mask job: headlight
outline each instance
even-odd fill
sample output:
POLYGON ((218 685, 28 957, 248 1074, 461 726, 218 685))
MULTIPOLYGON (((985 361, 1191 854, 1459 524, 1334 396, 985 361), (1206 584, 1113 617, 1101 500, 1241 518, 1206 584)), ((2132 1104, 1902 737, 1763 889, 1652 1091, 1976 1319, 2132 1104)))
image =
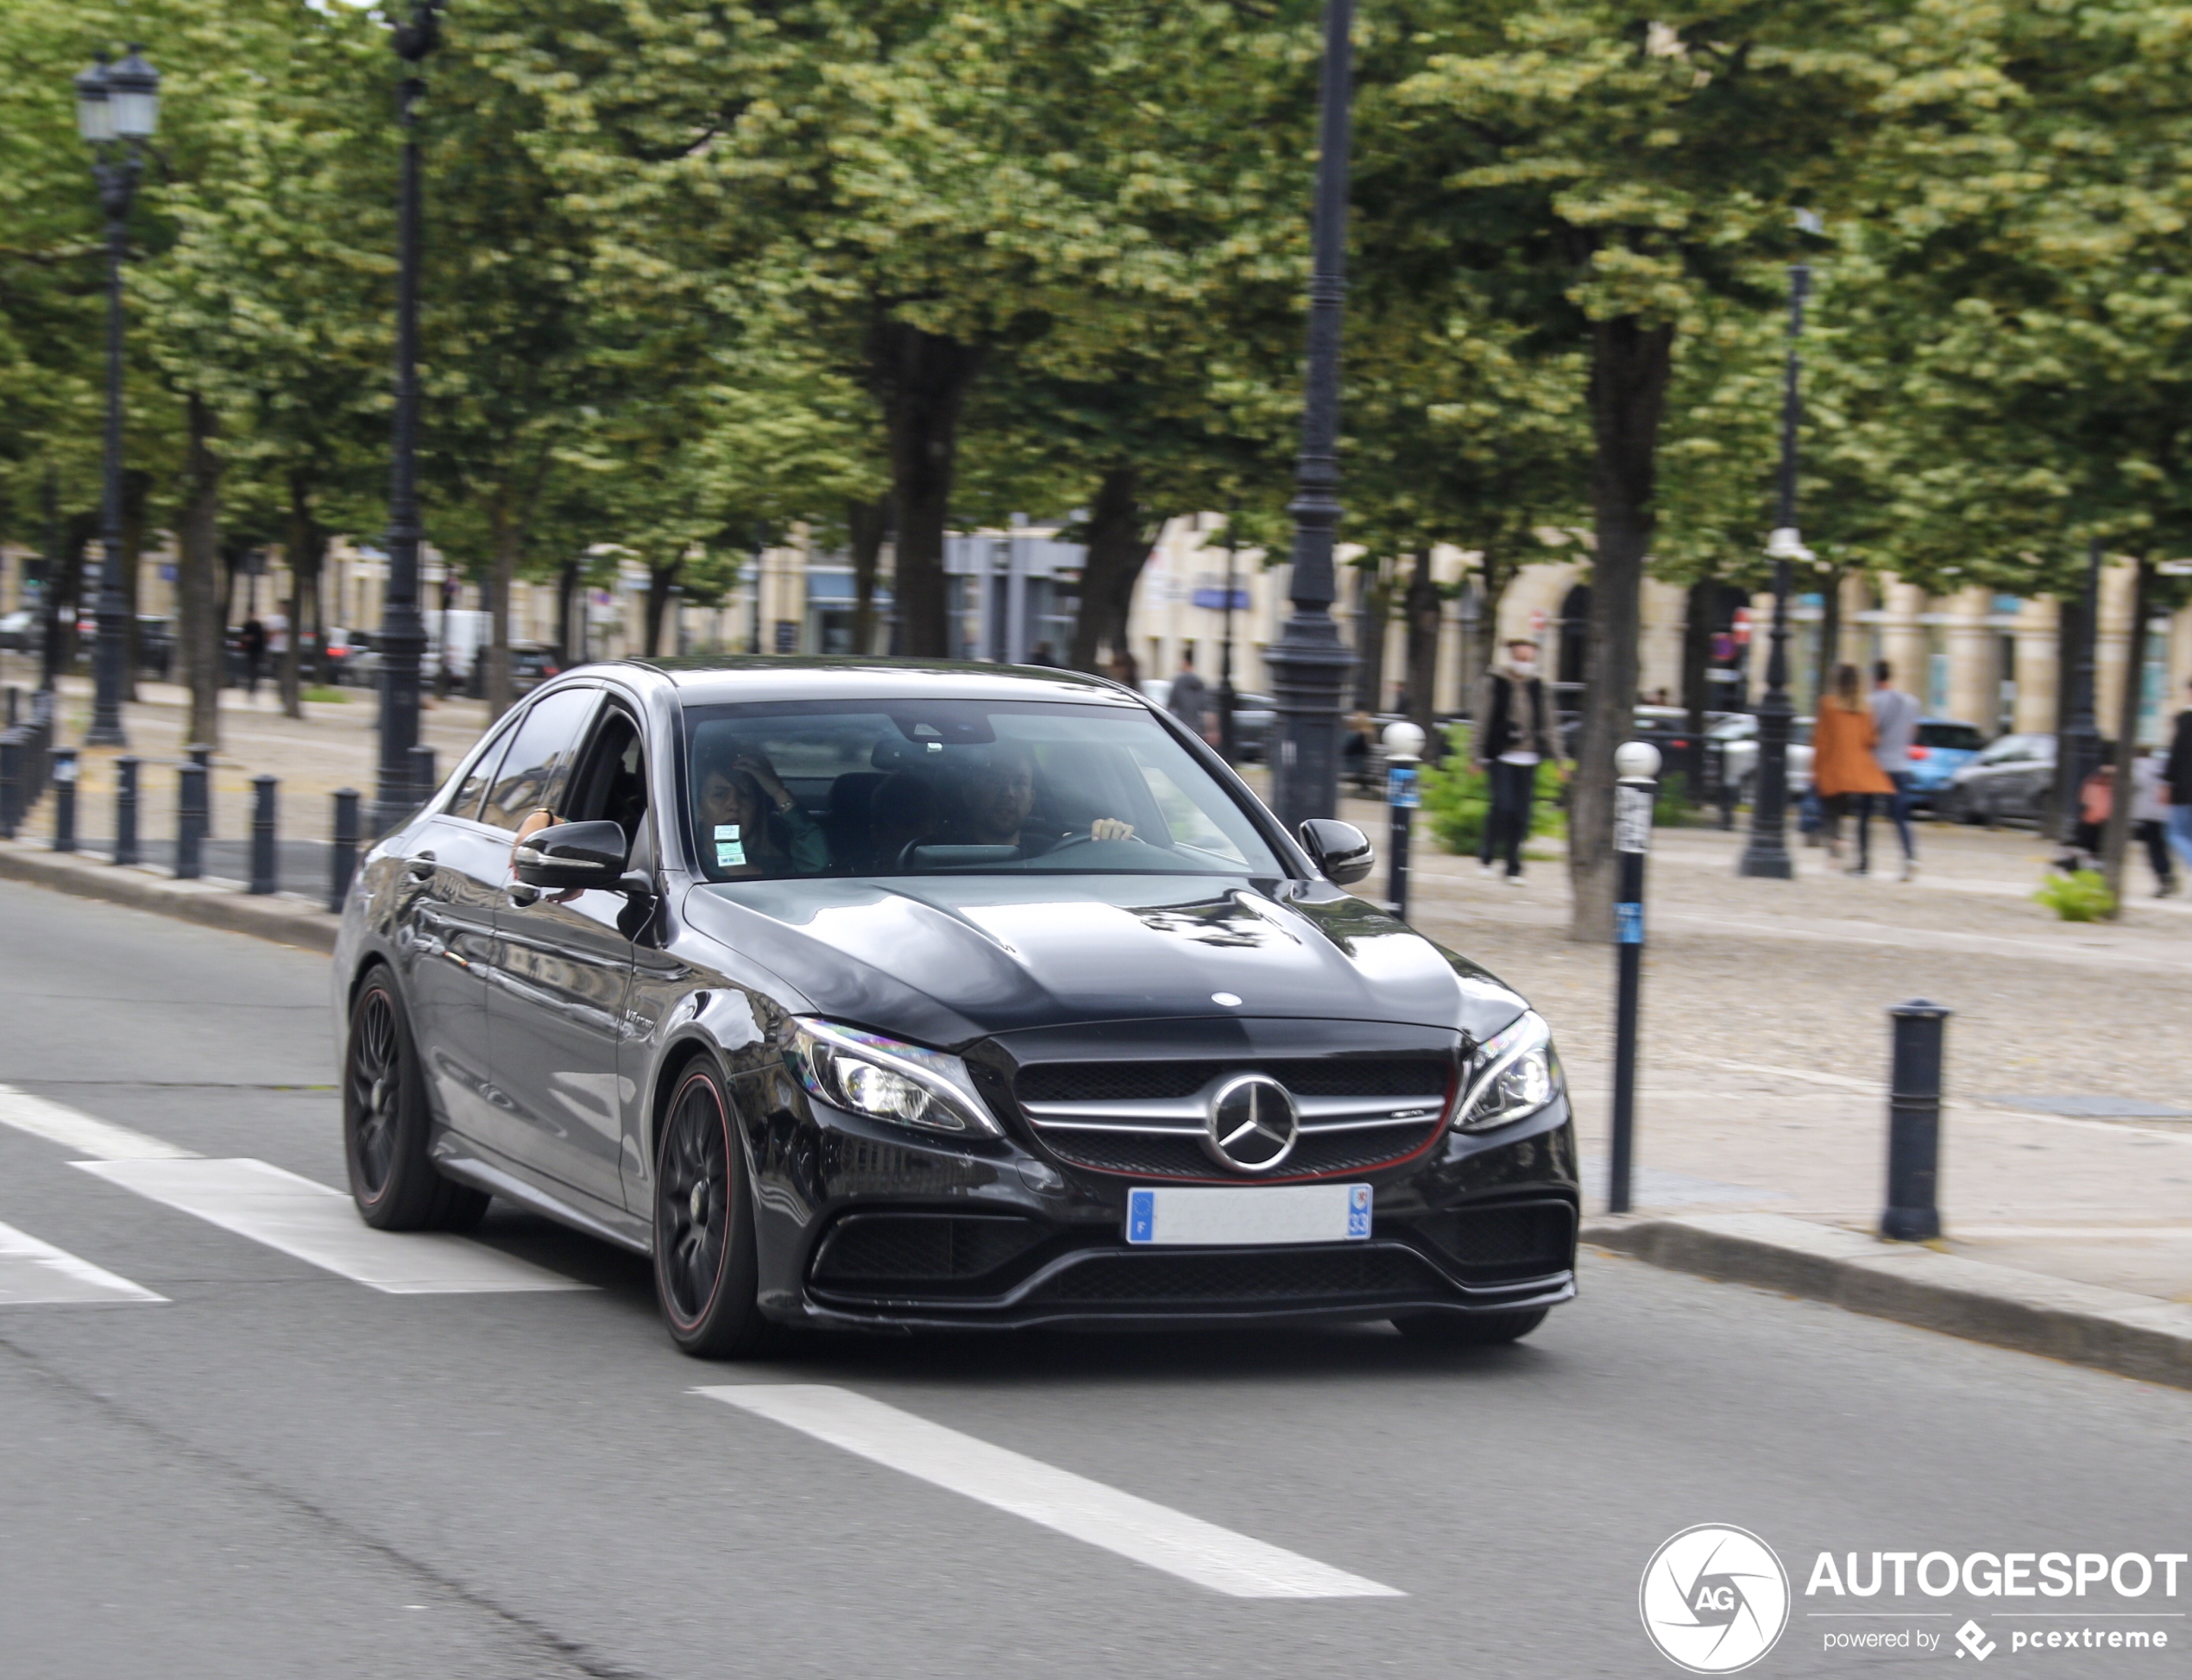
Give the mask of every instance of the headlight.
POLYGON ((1481 1046, 1471 1068, 1464 1096, 1457 1109, 1456 1129, 1471 1131, 1481 1130, 1521 1120, 1542 1110, 1565 1091, 1565 1078, 1546 1022, 1533 1011, 1527 1011, 1512 1024, 1481 1046))
POLYGON ((1003 1135, 974 1088, 962 1059, 853 1029, 814 1019, 800 1019, 791 1022, 787 1054, 809 1092, 834 1106, 862 1116, 929 1131, 991 1136, 1003 1135))

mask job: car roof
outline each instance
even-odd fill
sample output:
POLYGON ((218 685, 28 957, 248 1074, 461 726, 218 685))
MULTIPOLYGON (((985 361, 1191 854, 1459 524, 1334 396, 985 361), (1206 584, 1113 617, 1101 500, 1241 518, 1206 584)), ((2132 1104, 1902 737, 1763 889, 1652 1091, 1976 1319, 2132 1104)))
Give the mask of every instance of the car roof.
POLYGON ((648 662, 627 659, 595 667, 652 676, 666 683, 686 706, 780 701, 943 699, 1065 701, 1138 708, 1147 705, 1143 698, 1107 678, 1058 669, 961 662, 809 656, 743 656, 648 662))

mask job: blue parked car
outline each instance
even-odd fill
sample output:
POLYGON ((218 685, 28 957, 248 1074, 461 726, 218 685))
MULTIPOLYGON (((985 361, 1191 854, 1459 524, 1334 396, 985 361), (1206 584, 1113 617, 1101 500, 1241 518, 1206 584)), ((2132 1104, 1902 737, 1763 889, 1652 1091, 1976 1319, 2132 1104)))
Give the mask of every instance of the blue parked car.
POLYGON ((1917 739, 1911 752, 1911 809, 1933 809, 1947 789, 1956 771, 1975 759, 1986 743, 1984 733, 1975 725, 1952 720, 1927 718, 1920 720, 1917 739))

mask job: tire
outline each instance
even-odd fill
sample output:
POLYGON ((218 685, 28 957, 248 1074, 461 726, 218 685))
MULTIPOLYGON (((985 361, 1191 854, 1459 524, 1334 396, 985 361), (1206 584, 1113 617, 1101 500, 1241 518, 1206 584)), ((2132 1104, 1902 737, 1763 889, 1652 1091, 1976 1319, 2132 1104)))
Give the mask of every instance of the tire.
POLYGON ((389 971, 376 966, 359 991, 351 1012, 343 1080, 344 1155, 354 1203, 367 1224, 386 1230, 469 1230, 477 1224, 491 1199, 486 1193, 444 1178, 428 1156, 431 1118, 414 1038, 389 971))
POLYGON ((1540 1308, 1469 1315, 1435 1313, 1402 1315, 1391 1321, 1405 1337, 1427 1344, 1453 1348, 1483 1347, 1509 1343, 1530 1334, 1545 1320, 1549 1309, 1540 1308))
POLYGON ((754 1215, 740 1148, 722 1080, 706 1061, 695 1061, 681 1073, 665 1112, 658 1149, 653 1218, 654 1270, 658 1303, 668 1333, 679 1350, 699 1359, 744 1359, 766 1353, 778 1339, 778 1327, 763 1317, 756 1300, 758 1273, 754 1215))

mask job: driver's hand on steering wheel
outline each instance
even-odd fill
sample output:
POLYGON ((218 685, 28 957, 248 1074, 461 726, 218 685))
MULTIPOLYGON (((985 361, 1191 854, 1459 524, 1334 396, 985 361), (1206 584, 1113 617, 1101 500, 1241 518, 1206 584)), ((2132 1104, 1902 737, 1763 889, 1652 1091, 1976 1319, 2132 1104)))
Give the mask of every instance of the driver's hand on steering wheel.
POLYGON ((1121 820, 1106 817, 1095 820, 1091 825, 1090 838, 1095 840, 1123 840, 1134 839, 1134 829, 1132 825, 1121 820))

